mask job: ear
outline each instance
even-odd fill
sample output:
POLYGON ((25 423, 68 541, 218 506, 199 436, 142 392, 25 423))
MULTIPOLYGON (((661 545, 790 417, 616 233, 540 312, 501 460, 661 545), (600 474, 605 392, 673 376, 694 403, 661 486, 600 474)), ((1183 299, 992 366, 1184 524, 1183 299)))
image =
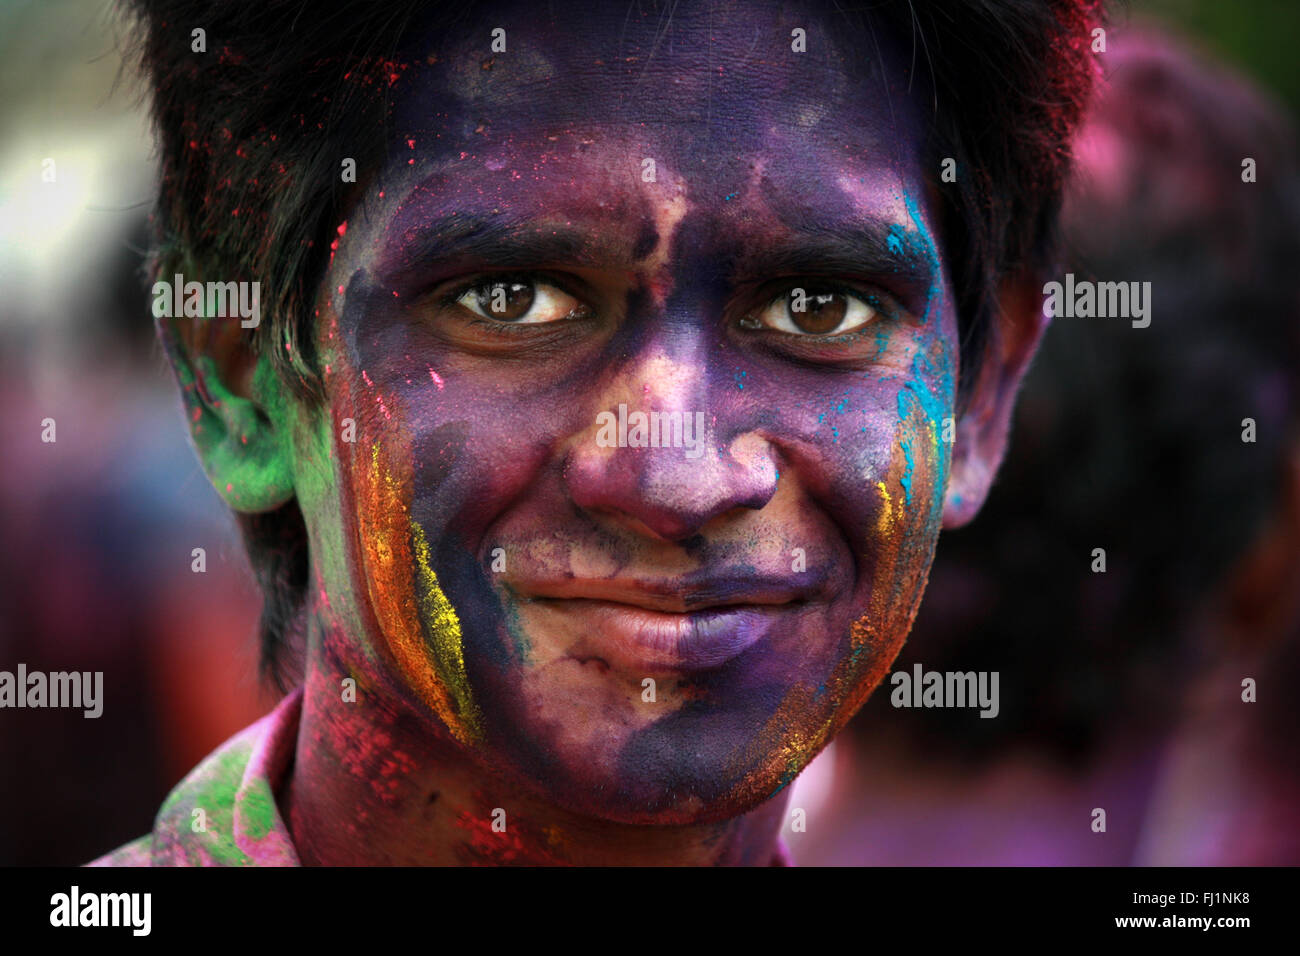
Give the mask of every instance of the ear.
POLYGON ((288 440, 266 411, 280 393, 280 385, 268 360, 255 354, 251 332, 236 321, 208 318, 179 317, 158 319, 163 341, 181 388, 192 438, 205 472, 220 495, 233 510, 246 513, 269 512, 294 498, 292 456, 288 440))
POLYGON ((1025 273, 1005 280, 999 288, 998 316, 989 334, 982 365, 966 409, 957 423, 950 478, 945 498, 943 528, 959 528, 974 518, 985 500, 1004 455, 1017 391, 1049 321, 1044 313, 1039 276, 1025 273))

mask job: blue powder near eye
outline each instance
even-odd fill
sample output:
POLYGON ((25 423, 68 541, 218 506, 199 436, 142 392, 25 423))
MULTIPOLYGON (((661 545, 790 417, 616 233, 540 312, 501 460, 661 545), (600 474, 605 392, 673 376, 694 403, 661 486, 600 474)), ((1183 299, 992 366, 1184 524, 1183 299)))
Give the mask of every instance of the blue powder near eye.
MULTIPOLYGON (((898 394, 898 410, 900 421, 905 420, 914 407, 919 409, 937 438, 941 431, 944 417, 950 413, 956 386, 946 356, 937 372, 925 353, 917 353, 912 362, 912 379, 905 384, 898 394)), ((941 511, 951 447, 947 442, 936 441, 934 450, 937 454, 937 479, 934 483, 932 508, 936 514, 941 511)), ((909 438, 901 443, 907 462, 907 473, 901 481, 910 496, 910 483, 913 463, 909 438)))
POLYGON ((906 208, 916 227, 917 232, 923 245, 933 278, 927 293, 926 311, 922 323, 928 321, 939 292, 939 285, 942 275, 942 268, 934 242, 923 224, 918 206, 910 194, 904 191, 903 200, 906 208))
POLYGON ((877 326, 875 337, 876 351, 876 358, 878 358, 886 352, 888 343, 888 328, 882 323, 877 326))
POLYGON ((748 373, 742 370, 737 372, 734 377, 735 380, 739 389, 743 391, 744 385, 744 379, 748 373))
POLYGON ((905 420, 910 409, 909 404, 917 399, 911 390, 913 386, 909 381, 897 395, 897 411, 900 421, 905 420))
POLYGON ((896 224, 892 224, 886 240, 887 247, 891 253, 901 257, 904 252, 905 240, 901 228, 896 224))

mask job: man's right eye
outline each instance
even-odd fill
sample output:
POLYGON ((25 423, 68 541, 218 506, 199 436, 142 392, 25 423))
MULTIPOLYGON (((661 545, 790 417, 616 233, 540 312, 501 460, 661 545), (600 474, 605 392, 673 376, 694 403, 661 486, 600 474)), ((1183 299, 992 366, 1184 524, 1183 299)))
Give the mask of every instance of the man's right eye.
POLYGON ((455 300, 456 304, 481 317, 514 324, 545 324, 579 316, 587 309, 578 299, 553 284, 529 277, 507 277, 480 281, 464 289, 455 300))

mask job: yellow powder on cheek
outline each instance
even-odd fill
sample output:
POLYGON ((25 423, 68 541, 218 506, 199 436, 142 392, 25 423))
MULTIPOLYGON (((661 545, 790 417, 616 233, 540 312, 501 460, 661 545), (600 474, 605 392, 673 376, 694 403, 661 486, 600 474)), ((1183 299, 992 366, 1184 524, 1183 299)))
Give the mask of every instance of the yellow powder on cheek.
POLYGON ((462 630, 456 611, 442 590, 430 563, 430 548, 423 529, 413 520, 410 525, 418 571, 423 617, 432 645, 436 670, 454 697, 459 718, 466 732, 475 739, 481 736, 481 717, 472 696, 464 659, 462 630))
POLYGON ((380 445, 373 445, 370 463, 358 488, 358 526, 371 605, 385 641, 406 681, 431 707, 457 740, 468 745, 481 738, 481 716, 472 698, 463 655, 462 632, 458 616, 441 589, 429 561, 429 546, 423 531, 409 516, 411 476, 381 461, 380 445))

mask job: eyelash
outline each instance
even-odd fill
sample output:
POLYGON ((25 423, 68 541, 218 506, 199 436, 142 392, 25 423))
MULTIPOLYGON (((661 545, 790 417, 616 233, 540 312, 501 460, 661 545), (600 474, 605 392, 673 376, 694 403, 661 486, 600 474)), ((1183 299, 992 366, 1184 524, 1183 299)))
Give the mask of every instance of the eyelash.
MULTIPOLYGON (((743 314, 740 321, 767 310, 787 296, 793 289, 802 287, 813 293, 833 293, 853 297, 877 313, 877 318, 867 322, 858 328, 835 336, 810 334, 798 335, 764 327, 750 330, 807 342, 825 343, 852 342, 869 333, 875 334, 880 322, 897 319, 904 310, 891 295, 875 288, 869 289, 831 279, 824 279, 814 276, 805 276, 779 280, 778 291, 764 299, 758 307, 743 314)), ((764 284, 767 289, 774 288, 773 283, 764 284)))
MULTIPOLYGON (((563 275, 544 271, 523 271, 479 274, 459 284, 438 298, 439 306, 448 309, 457 308, 460 300, 465 294, 488 284, 500 282, 526 282, 533 285, 542 284, 552 285, 591 308, 588 301, 591 296, 589 291, 580 289, 563 275)), ((545 331, 551 331, 547 326, 561 325, 569 319, 538 325, 497 321, 473 314, 466 322, 470 325, 504 337, 521 336, 535 336, 545 331)))

